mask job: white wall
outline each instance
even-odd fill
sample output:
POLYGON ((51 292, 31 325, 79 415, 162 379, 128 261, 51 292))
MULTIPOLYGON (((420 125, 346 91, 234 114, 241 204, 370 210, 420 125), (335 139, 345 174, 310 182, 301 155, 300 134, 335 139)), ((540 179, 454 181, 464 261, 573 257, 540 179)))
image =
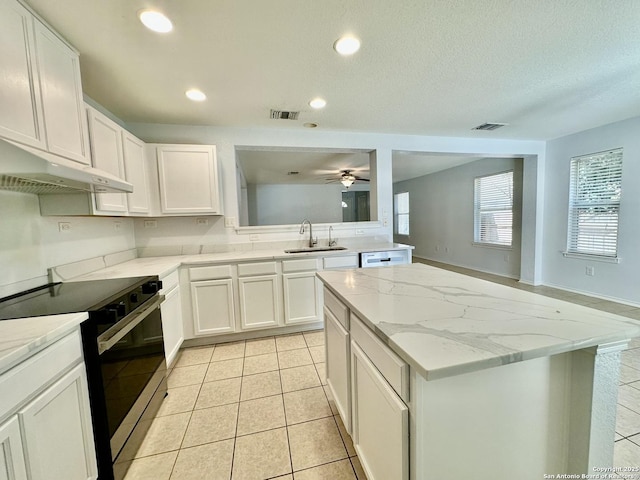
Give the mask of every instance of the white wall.
POLYGON ((41 217, 39 211, 38 196, 31 194, 17 193, 0 191, 0 261, 0 296, 8 295, 46 282, 47 268, 49 267, 128 249, 135 248, 133 220, 124 218, 76 217, 41 217), (58 230, 58 222, 70 222, 71 230, 63 233, 58 230), (119 222, 120 228, 116 231, 114 222, 119 222))
POLYGON ((339 184, 320 185, 304 184, 282 184, 270 185, 248 185, 249 217, 252 225, 276 225, 299 224, 305 217, 314 223, 342 223, 342 191, 344 187, 339 184))
POLYGON ((639 273, 640 269, 640 166, 640 117, 589 130, 548 142, 545 184, 543 259, 543 282, 549 285, 596 295, 640 305, 639 273), (623 147, 623 177, 619 227, 618 253, 621 260, 619 264, 606 263, 587 259, 565 258, 561 253, 566 249, 570 161, 571 157, 598 152, 618 147, 623 147), (595 276, 586 276, 586 266, 595 266, 595 276))
POLYGON ((396 236, 396 241, 415 245, 414 256, 520 279, 521 243, 522 177, 523 162, 521 159, 487 158, 428 175, 393 184, 394 193, 409 191, 410 213, 410 237, 396 236), (480 246, 473 244, 474 234, 474 177, 507 171, 514 170, 514 213, 513 244, 511 249, 480 246))

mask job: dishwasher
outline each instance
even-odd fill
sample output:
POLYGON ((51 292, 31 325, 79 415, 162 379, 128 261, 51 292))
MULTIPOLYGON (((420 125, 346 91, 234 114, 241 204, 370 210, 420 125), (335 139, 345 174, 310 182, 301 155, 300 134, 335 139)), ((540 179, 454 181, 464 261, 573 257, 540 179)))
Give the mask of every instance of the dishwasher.
POLYGON ((409 250, 392 250, 388 251, 364 252, 360 253, 360 268, 366 268, 379 267, 404 264, 410 263, 409 250))

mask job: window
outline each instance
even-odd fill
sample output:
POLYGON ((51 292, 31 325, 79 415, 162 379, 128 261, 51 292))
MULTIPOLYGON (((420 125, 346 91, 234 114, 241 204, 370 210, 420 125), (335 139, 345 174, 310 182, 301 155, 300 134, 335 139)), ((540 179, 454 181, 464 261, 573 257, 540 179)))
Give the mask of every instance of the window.
POLYGON ((506 246, 512 246, 513 204, 513 171, 512 171, 475 178, 474 193, 475 198, 474 203, 474 242, 479 243, 506 246))
POLYGON ((567 247, 567 253, 593 255, 617 258, 618 223, 621 193, 622 167, 622 149, 571 158, 567 247))
POLYGON ((394 223, 395 229, 394 233, 398 235, 409 235, 409 192, 394 194, 394 213, 395 221, 394 223))

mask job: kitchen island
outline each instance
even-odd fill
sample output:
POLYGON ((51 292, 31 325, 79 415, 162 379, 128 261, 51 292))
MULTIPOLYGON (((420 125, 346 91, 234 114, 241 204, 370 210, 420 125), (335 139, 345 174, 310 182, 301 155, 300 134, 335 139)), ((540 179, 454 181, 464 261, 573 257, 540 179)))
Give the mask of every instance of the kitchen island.
POLYGON ((369 480, 388 478, 426 480, 464 478, 500 480, 552 478, 560 473, 594 475, 612 465, 620 355, 630 338, 640 335, 640 323, 627 318, 424 265, 414 264, 380 269, 318 272, 318 276, 324 284, 327 357, 327 381, 345 425, 349 430, 369 480))

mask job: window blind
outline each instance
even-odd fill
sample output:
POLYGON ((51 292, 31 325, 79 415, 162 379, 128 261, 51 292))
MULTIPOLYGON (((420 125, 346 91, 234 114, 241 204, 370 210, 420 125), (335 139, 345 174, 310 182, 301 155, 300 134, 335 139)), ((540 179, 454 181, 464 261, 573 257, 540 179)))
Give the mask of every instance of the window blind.
POLYGON ((622 148, 610 151, 572 158, 571 162, 567 249, 568 253, 573 253, 611 257, 617 257, 618 230, 622 174, 622 148))
POLYGON ((513 210, 513 170, 502 173, 475 178, 474 190, 475 194, 474 207, 474 242, 508 246, 512 246, 513 210))

